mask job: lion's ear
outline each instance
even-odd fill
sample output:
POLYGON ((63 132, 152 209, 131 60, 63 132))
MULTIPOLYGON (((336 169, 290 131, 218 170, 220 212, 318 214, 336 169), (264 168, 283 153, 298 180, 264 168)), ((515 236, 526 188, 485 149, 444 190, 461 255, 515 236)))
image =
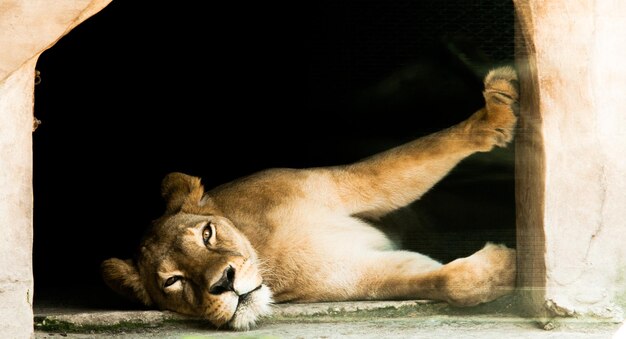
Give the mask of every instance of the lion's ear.
POLYGON ((136 266, 131 259, 123 260, 115 258, 104 260, 101 266, 101 273, 104 280, 107 285, 116 292, 134 301, 140 302, 148 306, 152 304, 152 302, 142 282, 136 266))
POLYGON ((200 178, 181 173, 175 172, 166 175, 161 184, 161 193, 166 202, 166 214, 170 214, 178 212, 185 206, 189 207, 201 205, 201 201, 203 197, 204 191, 200 178))

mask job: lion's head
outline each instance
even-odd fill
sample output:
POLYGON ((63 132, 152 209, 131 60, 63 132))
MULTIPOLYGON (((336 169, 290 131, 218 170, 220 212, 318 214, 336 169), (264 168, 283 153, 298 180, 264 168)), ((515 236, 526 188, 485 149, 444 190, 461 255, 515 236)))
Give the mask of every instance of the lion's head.
POLYGON ((148 305, 206 319, 217 326, 227 325, 234 329, 247 329, 253 326, 258 317, 269 313, 272 292, 264 285, 255 251, 248 240, 233 224, 230 220, 220 215, 210 199, 206 196, 198 178, 178 173, 172 173, 163 180, 162 191, 167 203, 166 213, 155 222, 142 241, 135 259, 122 260, 114 258, 102 262, 102 272, 105 282, 115 291, 148 305))

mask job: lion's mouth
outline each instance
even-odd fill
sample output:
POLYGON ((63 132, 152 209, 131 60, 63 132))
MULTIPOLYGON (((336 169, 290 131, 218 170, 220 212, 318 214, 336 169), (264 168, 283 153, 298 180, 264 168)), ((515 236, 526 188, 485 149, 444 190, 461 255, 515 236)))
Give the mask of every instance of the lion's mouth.
POLYGON ((271 310, 270 305, 272 301, 270 289, 265 285, 261 284, 252 290, 239 296, 238 304, 232 317, 228 322, 228 325, 235 330, 248 330, 254 326, 258 318, 269 314, 271 310))
MULTIPOLYGON (((262 288, 264 286, 261 284, 252 290, 239 296, 237 308, 238 309, 241 305, 246 303, 250 302, 252 293, 262 288)), ((234 312, 236 313, 237 310, 234 312)))

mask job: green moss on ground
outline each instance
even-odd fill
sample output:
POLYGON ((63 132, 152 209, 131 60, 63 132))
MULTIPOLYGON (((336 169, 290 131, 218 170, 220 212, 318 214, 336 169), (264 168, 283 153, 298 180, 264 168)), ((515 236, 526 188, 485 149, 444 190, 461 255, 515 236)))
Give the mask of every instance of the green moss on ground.
MULTIPOLYGON (((469 308, 460 308, 452 307, 445 303, 413 304, 364 309, 346 309, 337 304, 317 313, 311 314, 299 314, 287 315, 277 312, 272 316, 261 320, 258 325, 280 323, 308 323, 361 321, 365 319, 408 318, 421 318, 438 319, 437 321, 446 321, 454 318, 458 320, 458 316, 478 316, 482 319, 477 321, 486 321, 482 318, 498 318, 514 317, 518 316, 515 296, 511 296, 498 299, 491 303, 469 308)), ((167 319, 152 321, 132 320, 109 324, 97 324, 81 325, 66 321, 56 319, 52 316, 40 316, 35 318, 35 330, 62 333, 109 333, 138 332, 165 327, 185 326, 200 329, 216 329, 206 321, 187 319, 167 319)))

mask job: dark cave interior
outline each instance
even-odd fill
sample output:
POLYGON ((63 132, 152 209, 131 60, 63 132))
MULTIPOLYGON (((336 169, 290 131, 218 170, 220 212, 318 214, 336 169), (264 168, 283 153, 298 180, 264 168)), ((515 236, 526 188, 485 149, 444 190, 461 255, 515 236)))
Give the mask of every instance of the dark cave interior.
MULTIPOLYGON (((130 258, 146 226, 164 211, 158 188, 164 175, 175 170, 202 177, 206 188, 270 167, 313 167, 348 163, 459 122, 482 106, 481 79, 489 67, 511 63, 514 57, 513 3, 491 0, 392 1, 321 1, 280 3, 253 2, 249 4, 229 3, 115 1, 61 39, 55 46, 41 55, 37 67, 43 80, 35 89, 35 116, 43 122, 34 135, 34 249, 35 303, 76 303, 92 307, 129 307, 104 287, 99 275, 99 263, 109 257, 130 258)), ((403 227, 399 236, 404 244, 443 261, 470 254, 489 240, 515 245, 513 147, 474 156, 463 162, 416 205, 426 232, 403 227)))

